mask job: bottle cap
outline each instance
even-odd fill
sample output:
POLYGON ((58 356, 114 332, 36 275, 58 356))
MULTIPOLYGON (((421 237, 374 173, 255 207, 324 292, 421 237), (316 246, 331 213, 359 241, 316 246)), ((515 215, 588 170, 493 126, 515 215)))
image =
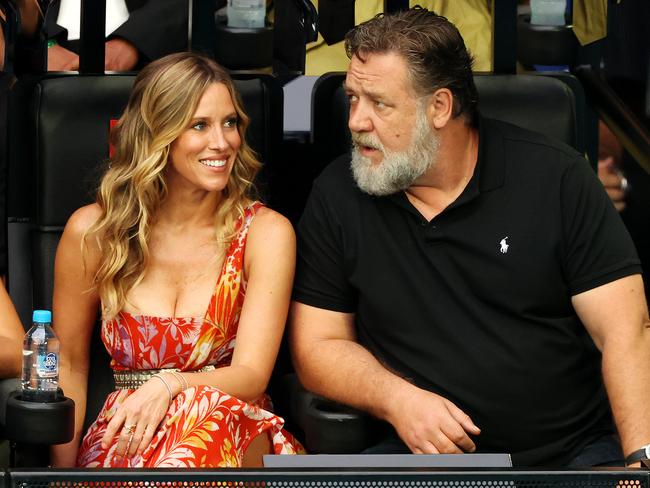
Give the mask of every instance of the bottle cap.
POLYGON ((33 315, 33 322, 44 323, 51 323, 52 316, 51 311, 47 310, 34 310, 33 315))

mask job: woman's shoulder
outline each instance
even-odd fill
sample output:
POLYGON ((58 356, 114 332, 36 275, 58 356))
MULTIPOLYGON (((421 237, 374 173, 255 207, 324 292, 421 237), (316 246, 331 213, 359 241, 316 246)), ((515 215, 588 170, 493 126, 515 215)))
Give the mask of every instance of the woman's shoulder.
POLYGON ((249 246, 259 244, 267 245, 270 243, 277 243, 281 245, 295 245, 295 235, 293 227, 290 221, 280 213, 262 205, 257 207, 254 217, 251 222, 247 239, 249 246))
POLYGON ((280 213, 263 205, 258 205, 250 225, 250 233, 256 232, 257 233, 271 232, 286 233, 293 233, 293 227, 290 221, 280 213))
POLYGON ((83 268, 92 275, 96 269, 99 261, 100 256, 99 243, 97 239, 86 239, 87 232, 91 227, 101 216, 102 212, 100 207, 96 204, 92 204, 77 209, 69 218, 58 246, 57 251, 57 262, 64 263, 64 267, 71 268, 83 262, 83 268), (79 251, 84 248, 84 252, 79 251))
POLYGON ((81 237, 85 234, 90 227, 97 222, 97 220, 101 217, 102 211, 100 207, 96 202, 95 203, 78 208, 69 218, 65 229, 66 233, 81 237))
POLYGON ((245 262, 246 275, 250 277, 250 270, 263 265, 261 269, 268 268, 283 270, 291 269, 295 266, 296 238, 291 222, 281 214, 267 207, 259 206, 250 224, 246 245, 245 262), (258 266, 252 263, 261 263, 258 266))

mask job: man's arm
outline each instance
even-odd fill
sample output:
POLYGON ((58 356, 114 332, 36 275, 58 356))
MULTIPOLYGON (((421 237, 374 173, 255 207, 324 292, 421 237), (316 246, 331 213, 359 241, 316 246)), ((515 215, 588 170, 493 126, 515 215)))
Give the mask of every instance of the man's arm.
POLYGON ((572 300, 575 310, 602 354, 602 365, 603 375, 613 413, 622 443, 623 450, 626 456, 650 442, 650 349, 650 323, 647 305, 645 301, 643 283, 640 275, 631 275, 573 296, 572 300))
POLYGON ((420 389, 387 369, 367 350, 356 342, 353 314, 330 311, 294 302, 290 314, 290 338, 294 362, 300 380, 307 389, 324 396, 365 411, 392 424, 401 438, 414 453, 458 453, 475 451, 475 446, 468 434, 478 435, 480 430, 465 413, 448 400, 436 394, 420 389))
POLYGON ((25 332, 19 318, 14 306, 5 288, 2 278, 0 278, 0 378, 8 378, 20 376, 22 364, 22 342, 25 332))

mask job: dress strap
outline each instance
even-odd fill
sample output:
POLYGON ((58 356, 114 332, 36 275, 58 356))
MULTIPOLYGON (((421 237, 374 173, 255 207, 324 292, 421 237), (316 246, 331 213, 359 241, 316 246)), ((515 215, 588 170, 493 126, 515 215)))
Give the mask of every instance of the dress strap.
POLYGON ((254 201, 249 206, 244 209, 244 214, 238 219, 237 226, 238 231, 230 245, 227 254, 227 256, 234 254, 245 247, 247 235, 253 218, 259 209, 265 205, 258 201, 254 201))

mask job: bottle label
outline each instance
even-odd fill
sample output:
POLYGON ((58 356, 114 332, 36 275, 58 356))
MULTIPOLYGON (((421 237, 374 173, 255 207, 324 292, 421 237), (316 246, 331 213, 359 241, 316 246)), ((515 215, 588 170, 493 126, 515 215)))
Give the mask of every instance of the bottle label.
POLYGON ((51 352, 46 354, 37 356, 37 373, 40 378, 54 378, 58 377, 58 357, 56 353, 51 352))

